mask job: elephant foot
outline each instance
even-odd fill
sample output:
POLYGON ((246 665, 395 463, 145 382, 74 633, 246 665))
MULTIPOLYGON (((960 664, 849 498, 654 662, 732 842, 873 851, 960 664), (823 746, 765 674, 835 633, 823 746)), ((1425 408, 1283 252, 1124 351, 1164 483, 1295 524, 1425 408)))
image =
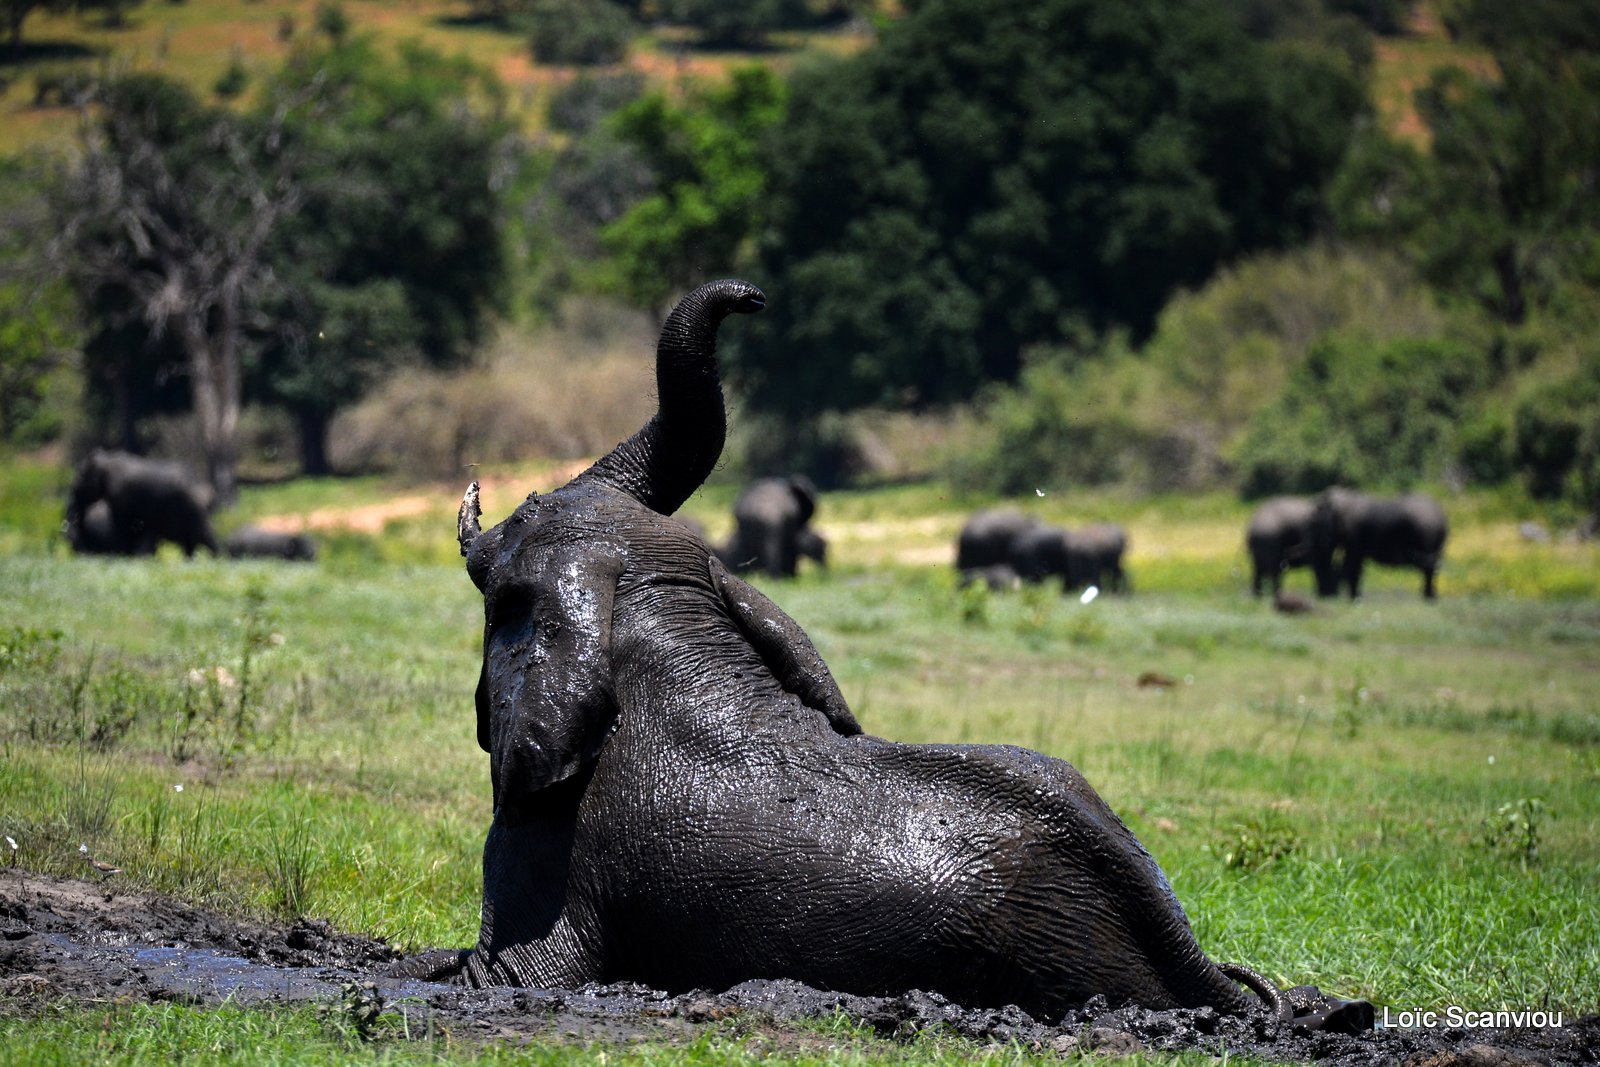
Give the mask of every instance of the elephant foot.
POLYGON ((433 949, 400 960, 391 965, 387 973, 389 977, 429 982, 452 982, 460 979, 473 950, 467 949, 433 949))
POLYGON ((1284 998, 1292 1008, 1294 1026, 1308 1030, 1353 1035, 1372 1030, 1375 1024, 1375 1010, 1370 1002, 1363 1000, 1347 1000, 1324 993, 1315 986, 1303 985, 1284 990, 1284 998))

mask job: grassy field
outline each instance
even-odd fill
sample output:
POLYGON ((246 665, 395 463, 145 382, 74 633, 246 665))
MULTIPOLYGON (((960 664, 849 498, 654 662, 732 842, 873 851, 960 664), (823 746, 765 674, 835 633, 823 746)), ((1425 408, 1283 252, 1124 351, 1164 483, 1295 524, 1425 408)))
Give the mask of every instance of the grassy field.
MULTIPOLYGON (((1378 571, 1363 602, 1321 604, 1311 616, 1285 617, 1247 596, 1239 536, 1246 508, 1228 499, 1035 498, 1026 505, 1063 522, 1108 516, 1130 527, 1135 595, 1083 603, 1042 589, 1004 596, 958 590, 946 562, 959 520, 974 503, 925 485, 826 496, 817 520, 834 544, 833 570, 766 587, 812 634, 869 732, 907 741, 1007 741, 1043 750, 1075 762, 1163 863, 1211 955, 1248 961, 1279 982, 1310 982, 1393 1006, 1600 1008, 1600 701, 1600 554, 1594 545, 1523 543, 1507 506, 1484 497, 1452 501, 1453 535, 1437 604, 1419 600, 1415 575, 1378 571), (1141 688, 1146 672, 1176 684, 1141 688)), ((490 815, 485 756, 475 747, 471 715, 482 609, 452 542, 458 487, 395 487, 370 478, 252 487, 229 520, 317 522, 324 558, 310 567, 217 561, 72 559, 53 537, 60 474, 13 464, 0 480, 0 825, 27 870, 85 874, 80 845, 125 869, 130 880, 225 909, 274 919, 308 914, 409 946, 471 943, 476 931, 479 849, 490 815)), ((550 489, 561 473, 550 467, 487 472, 486 519, 498 519, 531 488, 550 489)), ((290 1059, 317 1026, 288 1013, 244 1028, 290 1059)), ((85 1051, 43 1019, 17 1025, 15 1041, 68 1054, 85 1051)), ((731 488, 700 493, 687 509, 721 532, 731 488)), ((220 1023, 209 1013, 172 1009, 167 1027, 203 1035, 220 1023)), ((668 1063, 745 1056, 736 1040, 723 1049, 671 1050, 668 1063)), ((832 1063, 890 1055, 847 1043, 820 1055, 832 1063)), ((170 1034, 117 1054, 159 1060, 170 1034)))

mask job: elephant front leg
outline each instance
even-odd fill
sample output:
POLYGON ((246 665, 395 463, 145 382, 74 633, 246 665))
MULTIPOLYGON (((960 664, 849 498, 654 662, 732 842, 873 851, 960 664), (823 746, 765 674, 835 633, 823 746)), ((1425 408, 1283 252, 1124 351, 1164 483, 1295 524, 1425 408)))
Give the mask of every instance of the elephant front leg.
POLYGON ((569 885, 574 833, 571 820, 536 818, 525 824, 507 825, 497 818, 486 838, 483 863, 484 886, 480 933, 477 947, 465 961, 462 977, 467 985, 571 988, 606 979, 591 904, 569 885))

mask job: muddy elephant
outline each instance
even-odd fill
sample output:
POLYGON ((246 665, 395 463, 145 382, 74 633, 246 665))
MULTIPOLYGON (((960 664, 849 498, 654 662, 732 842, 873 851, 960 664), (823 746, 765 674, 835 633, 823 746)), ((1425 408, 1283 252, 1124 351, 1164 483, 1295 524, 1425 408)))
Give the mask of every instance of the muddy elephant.
POLYGON ((1069 566, 1068 531, 1060 526, 1030 520, 1030 524, 1011 539, 1009 546, 1010 564, 1020 580, 1027 583, 1041 583, 1055 577, 1061 581, 1064 589, 1069 588, 1068 580, 1069 566))
POLYGON ((1433 599, 1436 595, 1435 582, 1449 525, 1441 505, 1425 494, 1414 492, 1395 498, 1380 497, 1334 486, 1315 497, 1312 520, 1313 566, 1319 577, 1319 594, 1334 597, 1342 581, 1351 599, 1359 598, 1363 567, 1368 560, 1385 565, 1416 568, 1423 574, 1423 597, 1433 599))
POLYGON ((207 515, 208 493, 192 480, 182 464, 152 460, 131 454, 97 449, 80 464, 69 492, 65 523, 68 540, 80 551, 92 551, 78 546, 94 538, 85 523, 95 503, 103 502, 109 510, 111 551, 126 555, 151 554, 162 541, 176 543, 190 558, 200 546, 217 555, 220 549, 207 515))
POLYGON ((725 421, 714 346, 723 319, 763 308, 757 287, 725 279, 687 294, 666 319, 657 349, 658 411, 635 434, 561 488, 528 498, 496 526, 483 530, 476 482, 464 496, 457 528, 468 574, 484 597, 483 654, 475 698, 478 742, 487 751, 495 814, 484 847, 481 931, 475 951, 445 956, 468 984, 564 987, 629 979, 674 992, 783 976, 832 990, 874 994, 929 988, 967 1005, 1017 1005, 1048 1019, 1098 993, 1113 1002, 1250 1011, 1262 997, 1284 1014, 1291 1003, 1253 972, 1207 959, 1157 862, 1070 764, 1008 745, 906 745, 864 734, 820 655, 801 627, 726 567, 673 513, 711 472, 723 445, 725 421))
POLYGON ((826 541, 808 525, 816 510, 817 490, 803 474, 784 478, 765 478, 752 483, 739 494, 733 506, 735 529, 730 541, 721 551, 722 558, 737 571, 757 571, 773 577, 795 577, 799 558, 809 557, 825 565, 826 541))
POLYGON ((248 558, 277 559, 287 561, 315 561, 317 553, 316 542, 308 534, 271 531, 255 526, 244 526, 230 533, 226 538, 225 549, 228 556, 235 559, 248 558))
POLYGON ((987 575, 1004 573, 993 568, 1010 569, 1013 580, 1017 576, 1012 554, 1012 545, 1017 538, 1040 525, 1038 521, 1013 508, 981 509, 969 518, 958 534, 955 564, 964 584, 987 575))
MULTIPOLYGON (((1263 591, 1263 583, 1269 581, 1274 597, 1280 592, 1284 571, 1313 564, 1311 532, 1314 503, 1306 498, 1281 496, 1266 500, 1252 513, 1246 528, 1246 545, 1252 561, 1252 594, 1259 597, 1263 591)), ((1319 574, 1317 585, 1325 586, 1327 576, 1319 574)))

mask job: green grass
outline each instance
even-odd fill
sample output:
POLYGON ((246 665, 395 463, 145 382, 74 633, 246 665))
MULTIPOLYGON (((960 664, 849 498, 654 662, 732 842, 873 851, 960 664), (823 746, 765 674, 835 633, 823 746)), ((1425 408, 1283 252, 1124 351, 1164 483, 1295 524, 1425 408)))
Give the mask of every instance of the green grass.
MULTIPOLYGON (((1414 575, 1377 570, 1363 602, 1322 602, 1311 616, 1285 618, 1246 594, 1239 535, 1247 507, 1220 497, 1150 501, 1074 494, 1025 502, 1057 522, 1112 517, 1132 530, 1134 595, 1085 604, 1042 589, 1004 596, 957 588, 944 554, 971 501, 927 485, 825 496, 818 520, 835 543, 834 569, 766 587, 811 633, 869 731, 909 742, 1015 742, 1072 760, 1126 819, 1166 869, 1209 953, 1250 963, 1280 982, 1307 982, 1395 1006, 1557 1007, 1574 1014, 1600 1008, 1600 899, 1592 890, 1600 843, 1600 562, 1595 545, 1523 545, 1513 516, 1494 501, 1461 500, 1439 602, 1422 602, 1414 575), (1138 686, 1146 672, 1174 680, 1171 689, 1138 686)), ((369 478, 248 488, 234 521, 375 507, 396 495, 424 497, 425 507, 371 533, 326 534, 324 558, 312 566, 214 561, 73 559, 51 541, 60 477, 13 463, 0 481, 0 831, 18 839, 25 868, 81 875, 80 843, 126 869, 132 882, 256 917, 320 916, 408 947, 470 943, 476 933, 480 843, 491 813, 485 759, 472 735, 481 605, 455 554, 453 517, 460 486, 399 487, 369 478)), ((6 1062, 164 1059, 206 1044, 225 1013, 119 1006, 78 1016, 34 1015, 0 1041, 6 1062)), ((342 1061, 352 1048, 309 1015, 251 1013, 239 1039, 205 1055, 342 1061)), ((530 488, 551 488, 552 471, 490 472, 486 519, 497 520, 530 488)), ((779 1053, 831 1062, 956 1054, 844 1043, 779 1053)), ((495 1058, 502 1053, 383 1042, 362 1047, 362 1059, 495 1058)), ((674 1063, 747 1057, 741 1040, 650 1053, 674 1063)), ((723 526, 733 487, 712 486, 689 509, 723 526)))

